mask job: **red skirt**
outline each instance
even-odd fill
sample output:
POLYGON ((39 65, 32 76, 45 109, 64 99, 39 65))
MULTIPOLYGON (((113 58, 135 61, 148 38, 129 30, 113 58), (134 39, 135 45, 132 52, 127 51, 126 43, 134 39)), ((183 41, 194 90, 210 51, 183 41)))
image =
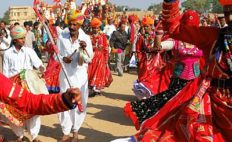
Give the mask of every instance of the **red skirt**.
POLYGON ((61 64, 60 66, 59 62, 55 61, 54 57, 52 56, 51 56, 47 66, 46 70, 44 74, 45 82, 46 80, 46 85, 48 89, 49 93, 58 93, 60 92, 59 81, 59 73, 61 68, 61 64))
POLYGON ((231 98, 227 97, 232 94, 226 94, 222 95, 223 90, 218 90, 209 86, 209 81, 198 79, 192 83, 187 86, 164 106, 158 113, 143 123, 140 129, 140 132, 135 135, 136 139, 141 142, 147 142, 154 141, 158 142, 162 141, 173 142, 213 142, 227 142, 231 141, 232 127, 232 110, 231 108, 232 104, 231 98))
POLYGON ((170 79, 172 71, 172 63, 166 62, 164 62, 163 56, 166 54, 154 53, 145 53, 143 54, 142 55, 141 60, 139 64, 139 69, 138 82, 142 83, 145 87, 149 89, 153 95, 161 92, 167 90, 170 82, 170 79))
POLYGON ((111 72, 107 62, 105 59, 105 57, 104 52, 100 50, 96 50, 94 53, 94 56, 91 63, 89 64, 88 69, 88 76, 89 86, 92 87, 96 87, 96 89, 100 90, 104 88, 105 87, 109 87, 113 80, 111 72))

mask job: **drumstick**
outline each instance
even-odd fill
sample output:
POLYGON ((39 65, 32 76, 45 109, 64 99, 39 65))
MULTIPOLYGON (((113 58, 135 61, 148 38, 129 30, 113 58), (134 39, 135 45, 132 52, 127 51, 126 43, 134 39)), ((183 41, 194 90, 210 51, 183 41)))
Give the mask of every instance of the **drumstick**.
POLYGON ((77 49, 73 50, 75 51, 68 57, 70 58, 76 53, 77 49))

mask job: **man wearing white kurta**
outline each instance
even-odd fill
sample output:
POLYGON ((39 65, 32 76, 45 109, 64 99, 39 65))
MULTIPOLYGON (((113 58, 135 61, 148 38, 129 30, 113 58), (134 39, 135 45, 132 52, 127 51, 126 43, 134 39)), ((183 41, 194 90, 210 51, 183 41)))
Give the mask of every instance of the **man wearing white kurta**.
MULTIPOLYGON (((82 94, 82 100, 83 112, 79 112, 78 108, 64 112, 59 113, 58 117, 60 121, 62 129, 64 135, 61 141, 65 141, 70 139, 69 135, 73 129, 73 139, 78 141, 78 132, 86 116, 86 109, 88 97, 88 73, 87 75, 88 64, 91 60, 93 56, 93 51, 90 37, 86 34, 84 32, 80 27, 83 22, 83 18, 81 14, 76 14, 76 16, 69 18, 69 33, 65 32, 61 35, 57 41, 57 46, 59 50, 59 57, 62 61, 69 80, 72 87, 76 87, 79 88, 82 94)), ((66 90, 70 87, 66 78, 63 71, 61 71, 59 76, 61 93, 65 92, 66 90)))
MULTIPOLYGON (((3 70, 3 74, 7 77, 11 77, 19 73, 24 69, 29 70, 33 70, 33 66, 43 72, 44 68, 42 62, 37 55, 33 49, 28 47, 23 46, 25 43, 26 30, 22 27, 20 26, 15 26, 11 31, 11 35, 13 42, 13 43, 12 47, 5 52, 4 57, 3 70)), ((28 120, 24 123, 31 136, 34 141, 38 141, 37 137, 40 130, 41 122, 39 116, 35 116, 28 120)), ((18 138, 18 141, 22 140, 22 139, 24 135, 24 131, 23 127, 17 126, 11 123, 10 122, 10 126, 18 138)))

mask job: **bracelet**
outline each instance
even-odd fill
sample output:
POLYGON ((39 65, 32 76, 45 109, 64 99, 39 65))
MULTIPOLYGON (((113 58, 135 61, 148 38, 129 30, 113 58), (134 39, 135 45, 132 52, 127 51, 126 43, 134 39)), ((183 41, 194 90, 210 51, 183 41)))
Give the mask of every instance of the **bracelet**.
POLYGON ((156 35, 163 35, 164 33, 164 31, 162 30, 157 30, 156 33, 156 35))

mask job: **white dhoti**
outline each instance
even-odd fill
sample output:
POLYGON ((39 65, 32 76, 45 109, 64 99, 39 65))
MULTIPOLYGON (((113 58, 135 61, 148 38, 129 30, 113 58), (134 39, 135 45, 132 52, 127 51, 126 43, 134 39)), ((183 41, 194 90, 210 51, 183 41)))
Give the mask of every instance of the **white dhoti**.
POLYGON ((13 125, 15 124, 10 123, 10 126, 13 131, 16 135, 17 137, 22 138, 23 138, 24 134, 24 127, 27 129, 33 140, 37 137, 38 137, 38 136, 40 129, 41 125, 41 121, 39 116, 36 116, 32 117, 32 118, 25 121, 24 126, 19 126, 13 125))
MULTIPOLYGON (((85 68, 81 68, 83 69, 78 70, 75 76, 76 77, 70 77, 70 79, 72 87, 76 87, 79 88, 82 94, 82 100, 83 112, 78 111, 78 107, 74 109, 59 113, 58 112, 58 117, 60 122, 63 134, 68 135, 70 134, 73 129, 73 132, 78 132, 80 128, 83 123, 86 116, 86 110, 88 98, 88 84, 87 75, 87 71, 85 68)), ((65 78, 63 82, 62 80, 60 84, 62 94, 63 93, 68 89, 67 81, 65 78)), ((63 78, 64 76, 62 75, 59 77, 63 78)))
POLYGON ((79 32, 78 39, 73 42, 71 42, 70 38, 70 34, 65 35, 58 37, 57 46, 59 49, 59 56, 62 60, 64 56, 65 57, 70 57, 71 55, 72 61, 72 62, 68 64, 63 62, 64 68, 67 72, 67 76, 70 82, 70 85, 68 83, 63 71, 61 71, 59 76, 60 86, 61 93, 67 92, 65 91, 70 88, 70 86, 73 88, 79 88, 82 94, 82 100, 83 112, 79 112, 78 108, 71 110, 59 113, 58 115, 60 123, 61 123, 62 130, 65 135, 69 135, 72 129, 73 129, 74 132, 78 132, 80 128, 83 123, 86 116, 86 111, 88 96, 88 64, 91 60, 93 56, 93 52, 91 39, 88 35, 84 33, 82 29, 79 29, 79 32), (80 46, 79 41, 83 41, 82 40, 86 42, 87 47, 86 45, 85 51, 80 48, 80 46))

